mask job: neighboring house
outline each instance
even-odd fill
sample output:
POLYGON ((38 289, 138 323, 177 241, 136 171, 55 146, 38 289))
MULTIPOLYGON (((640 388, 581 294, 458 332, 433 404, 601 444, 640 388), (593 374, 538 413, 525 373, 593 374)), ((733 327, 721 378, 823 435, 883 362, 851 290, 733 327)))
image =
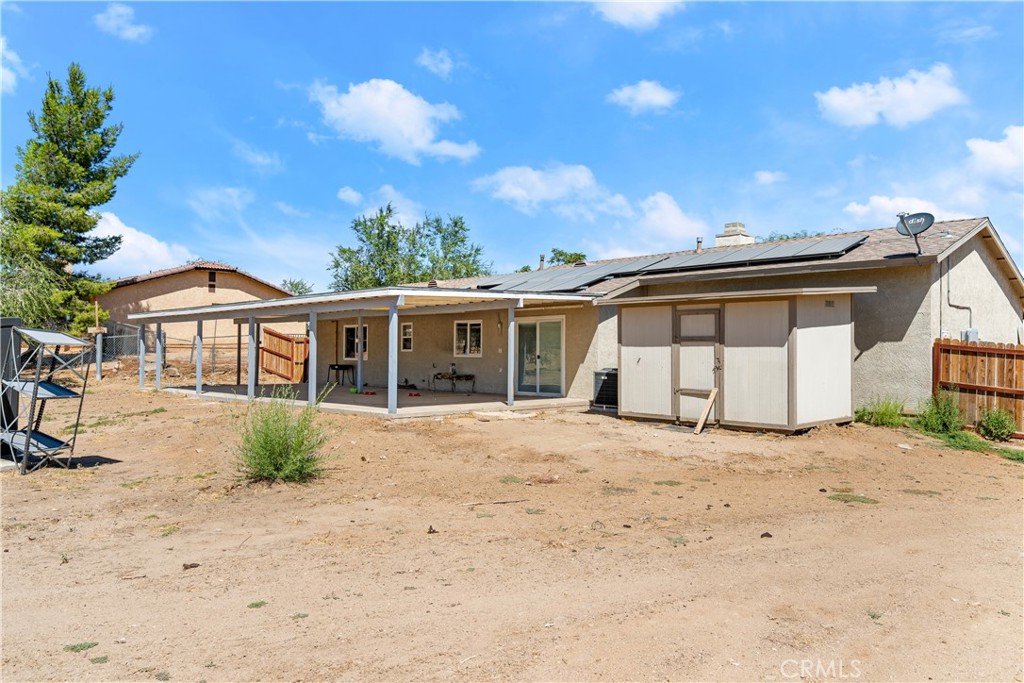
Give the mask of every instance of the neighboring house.
MULTIPOLYGON (((229 265, 208 261, 197 261, 185 265, 115 280, 112 290, 98 298, 99 306, 110 312, 111 320, 127 323, 129 315, 142 312, 292 297, 290 292, 229 265)), ((179 322, 163 325, 168 347, 191 347, 197 331, 196 323, 179 322)), ((232 343, 237 330, 230 317, 225 319, 204 321, 203 333, 205 338, 232 337, 232 343)), ((284 332, 303 333, 305 328, 297 323, 278 325, 284 332)))
POLYGON ((621 413, 691 422, 702 395, 715 386, 722 392, 711 420, 733 425, 790 430, 811 424, 849 420, 855 408, 881 396, 903 400, 911 410, 930 393, 932 339, 974 333, 982 340, 1012 342, 1020 340, 1024 289, 1020 273, 987 218, 939 222, 920 237, 922 254, 916 254, 913 239, 882 229, 757 244, 740 223, 728 225, 715 247, 557 267, 532 272, 363 291, 313 295, 292 300, 132 314, 135 323, 193 320, 218 315, 268 324, 281 319, 309 319, 315 329, 310 348, 317 359, 312 388, 327 381, 330 364, 358 364, 365 384, 389 388, 389 413, 398 410, 397 387, 401 380, 423 385, 454 363, 459 374, 474 374, 476 392, 593 399, 596 371, 618 367, 621 413), (357 353, 359 322, 365 331, 365 351, 357 353))

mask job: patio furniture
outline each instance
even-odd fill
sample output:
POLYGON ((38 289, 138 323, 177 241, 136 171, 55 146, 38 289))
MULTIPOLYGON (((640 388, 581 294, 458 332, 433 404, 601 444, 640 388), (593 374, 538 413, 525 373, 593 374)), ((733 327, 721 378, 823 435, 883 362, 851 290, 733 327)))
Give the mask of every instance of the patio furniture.
POLYGON ((475 374, 461 374, 444 372, 434 373, 432 380, 432 390, 436 391, 437 382, 442 381, 447 381, 451 383, 451 391, 455 393, 457 382, 471 382, 471 392, 475 392, 475 374))
POLYGON ((344 385, 344 380, 347 375, 350 379, 350 384, 356 385, 354 364, 330 364, 328 371, 328 380, 329 382, 333 371, 337 380, 340 385, 344 385))

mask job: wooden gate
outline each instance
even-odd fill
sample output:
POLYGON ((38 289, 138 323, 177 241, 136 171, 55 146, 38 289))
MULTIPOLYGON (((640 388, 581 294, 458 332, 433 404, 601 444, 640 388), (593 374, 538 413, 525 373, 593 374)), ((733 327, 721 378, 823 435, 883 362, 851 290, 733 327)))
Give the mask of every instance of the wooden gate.
POLYGON ((1005 409, 1013 415, 1017 426, 1017 437, 1024 437, 1024 355, 1024 345, 1019 345, 985 342, 964 342, 947 339, 936 339, 933 348, 933 367, 932 372, 933 392, 941 388, 957 390, 962 412, 968 424, 976 424, 984 410, 1005 409))
POLYGON ((281 378, 293 383, 303 382, 308 354, 308 337, 297 335, 290 335, 278 332, 270 328, 264 328, 260 357, 260 368, 270 374, 281 378))

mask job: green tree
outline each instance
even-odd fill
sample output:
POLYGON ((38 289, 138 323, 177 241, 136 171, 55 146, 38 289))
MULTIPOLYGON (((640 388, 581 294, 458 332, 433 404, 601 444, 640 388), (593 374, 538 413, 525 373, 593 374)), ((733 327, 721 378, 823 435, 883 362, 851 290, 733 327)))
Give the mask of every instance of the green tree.
MULTIPOLYGON (((91 299, 109 290, 110 285, 74 267, 93 264, 113 254, 120 246, 121 236, 97 237, 91 234, 101 217, 94 209, 110 201, 116 192, 116 181, 125 176, 139 155, 111 155, 123 128, 122 124, 105 125, 114 101, 113 89, 87 88, 85 76, 78 64, 69 65, 66 84, 49 77, 40 115, 30 112, 28 118, 34 137, 17 149, 16 180, 0 196, 3 226, 2 267, 7 282, 17 282, 27 269, 43 266, 53 274, 50 280, 55 289, 46 300, 56 308, 46 313, 51 326, 67 327, 79 333, 92 322, 91 299)), ((32 308, 31 299, 25 299, 13 307, 32 308)))
POLYGON ((305 295, 313 292, 313 285, 303 279, 289 279, 291 278, 282 280, 281 287, 284 289, 295 295, 305 295))
POLYGON ((579 252, 572 252, 552 247, 549 262, 550 265, 570 265, 580 261, 586 261, 586 254, 579 252))
POLYGON ((770 242, 812 237, 819 237, 824 235, 824 232, 811 232, 807 230, 801 230, 788 233, 773 231, 766 237, 760 239, 763 242, 770 242))
POLYGON ((351 227, 356 237, 357 247, 338 246, 331 259, 332 290, 343 291, 404 284, 432 279, 450 279, 479 276, 489 274, 489 265, 484 263, 482 247, 470 241, 468 227, 461 216, 450 217, 446 221, 437 216, 427 215, 424 221, 410 228, 403 226, 396 216, 393 206, 389 203, 372 216, 362 216, 353 220, 351 227))

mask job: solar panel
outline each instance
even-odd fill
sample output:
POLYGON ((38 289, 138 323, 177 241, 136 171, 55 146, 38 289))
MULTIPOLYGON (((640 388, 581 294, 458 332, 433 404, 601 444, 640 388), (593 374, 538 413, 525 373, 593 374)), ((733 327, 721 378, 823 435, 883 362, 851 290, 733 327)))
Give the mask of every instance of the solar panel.
POLYGON ((732 265, 766 263, 839 256, 861 244, 867 237, 846 237, 808 241, 787 241, 733 249, 684 254, 664 259, 641 269, 642 273, 647 273, 715 268, 732 265))
POLYGON ((866 235, 856 237, 840 238, 823 240, 811 244, 804 250, 798 253, 800 257, 823 256, 832 256, 842 254, 857 246, 867 239, 866 235))
POLYGON ((614 276, 632 275, 640 272, 644 269, 666 260, 666 257, 661 256, 657 257, 644 258, 612 264, 617 267, 610 271, 609 275, 614 276))

